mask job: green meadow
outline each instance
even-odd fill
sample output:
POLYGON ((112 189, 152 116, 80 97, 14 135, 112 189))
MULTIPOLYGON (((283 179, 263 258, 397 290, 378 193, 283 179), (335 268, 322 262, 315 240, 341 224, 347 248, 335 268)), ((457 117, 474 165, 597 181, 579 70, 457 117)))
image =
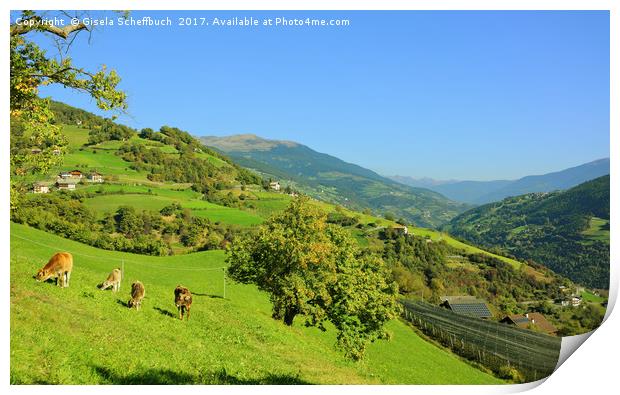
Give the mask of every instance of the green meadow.
POLYGON ((264 220, 253 214, 239 209, 226 207, 214 204, 203 200, 183 198, 187 196, 166 193, 160 194, 160 190, 158 189, 149 194, 126 193, 114 195, 103 195, 85 199, 84 204, 88 207, 102 214, 106 212, 114 212, 122 205, 133 206, 139 209, 153 211, 159 211, 164 207, 176 202, 181 204, 183 208, 187 208, 191 210, 193 215, 207 218, 214 222, 220 222, 237 225, 248 226, 259 224, 264 220))
POLYGON ((603 241, 601 242, 609 243, 610 238, 609 221, 605 219, 594 217, 592 217, 589 222, 587 229, 581 233, 590 240, 603 241))
POLYGON ((243 384, 502 384, 500 380, 471 366, 452 354, 424 341, 407 325, 398 320, 388 323, 391 341, 381 340, 371 345, 364 360, 356 363, 346 360, 333 347, 335 336, 333 328, 324 333, 314 328, 305 328, 300 317, 292 328, 272 319, 267 295, 250 286, 224 282, 224 251, 212 251, 166 257, 153 257, 100 250, 21 225, 11 224, 10 300, 11 304, 10 379, 11 384, 243 384), (50 283, 37 283, 32 276, 56 251, 69 251, 75 256, 70 288, 61 289, 50 283), (173 289, 178 283, 189 287, 194 295, 191 320, 179 321, 173 301, 173 289), (120 292, 102 291, 96 287, 114 267, 124 267, 124 278, 120 292), (127 308, 130 284, 138 279, 145 285, 146 295, 140 311, 127 308))

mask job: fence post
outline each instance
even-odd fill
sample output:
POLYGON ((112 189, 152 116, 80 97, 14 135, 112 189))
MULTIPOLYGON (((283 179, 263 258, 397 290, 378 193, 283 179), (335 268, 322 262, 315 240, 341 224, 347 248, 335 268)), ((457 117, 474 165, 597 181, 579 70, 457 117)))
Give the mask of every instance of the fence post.
POLYGON ((223 269, 223 286, 224 284, 223 293, 223 298, 226 299, 226 271, 224 267, 223 269))

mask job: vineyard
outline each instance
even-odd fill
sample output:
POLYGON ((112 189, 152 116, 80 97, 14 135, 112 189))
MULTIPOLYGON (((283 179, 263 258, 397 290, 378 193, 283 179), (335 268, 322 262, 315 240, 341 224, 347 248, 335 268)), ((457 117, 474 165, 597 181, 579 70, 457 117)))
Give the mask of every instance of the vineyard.
POLYGON ((423 332, 461 356, 479 363, 502 375, 516 370, 518 374, 512 374, 513 378, 520 381, 534 381, 548 376, 553 372, 558 361, 561 343, 561 338, 469 316, 457 314, 447 309, 437 307, 424 302, 416 301, 404 301, 404 317, 423 332))

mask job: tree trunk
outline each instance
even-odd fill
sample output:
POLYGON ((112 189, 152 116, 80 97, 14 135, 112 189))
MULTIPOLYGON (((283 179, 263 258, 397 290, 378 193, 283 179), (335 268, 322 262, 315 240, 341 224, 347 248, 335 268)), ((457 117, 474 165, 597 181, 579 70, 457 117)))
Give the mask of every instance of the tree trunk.
POLYGON ((297 314, 297 309, 291 307, 287 307, 285 311, 284 318, 284 322, 287 326, 291 326, 295 317, 297 314))

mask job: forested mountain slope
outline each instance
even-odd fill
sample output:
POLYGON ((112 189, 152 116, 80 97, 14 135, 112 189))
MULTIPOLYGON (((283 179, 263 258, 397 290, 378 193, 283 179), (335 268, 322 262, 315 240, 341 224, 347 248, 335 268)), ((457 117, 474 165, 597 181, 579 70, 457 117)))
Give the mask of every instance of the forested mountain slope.
POLYGON ((508 198, 496 203, 488 204, 466 212, 453 219, 445 229, 454 235, 476 244, 489 248, 498 248, 521 259, 531 259, 550 268, 556 272, 564 275, 579 283, 594 287, 607 288, 609 284, 610 257, 609 252, 609 197, 610 193, 609 176, 603 176, 565 191, 549 193, 537 193, 508 198))
POLYGON ((333 156, 317 152, 306 146, 294 142, 270 140, 253 135, 237 135, 225 137, 200 137, 203 143, 221 150, 243 166, 256 170, 267 177, 293 184, 295 188, 321 200, 337 203, 358 210, 368 208, 381 215, 388 213, 419 226, 436 227, 448 221, 469 206, 451 201, 440 194, 425 188, 416 188, 407 186, 384 177, 370 170, 357 165, 345 162, 333 156))

